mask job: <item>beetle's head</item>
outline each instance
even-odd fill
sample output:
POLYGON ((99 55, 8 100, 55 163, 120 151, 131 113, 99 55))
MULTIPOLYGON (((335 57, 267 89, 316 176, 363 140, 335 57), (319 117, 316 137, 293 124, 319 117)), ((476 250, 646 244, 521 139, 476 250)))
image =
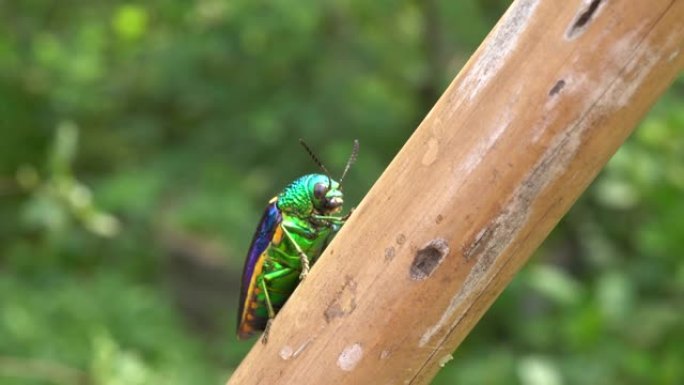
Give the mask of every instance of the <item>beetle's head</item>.
POLYGON ((319 213, 323 215, 333 214, 341 211, 343 203, 343 193, 340 184, 327 176, 322 174, 312 174, 307 184, 307 188, 309 193, 310 198, 315 210, 319 213))
POLYGON ((327 215, 337 213, 342 210, 343 200, 343 196, 341 184, 349 169, 356 159, 359 147, 358 140, 354 140, 353 148, 344 170, 338 182, 329 177, 330 173, 306 144, 300 138, 300 142, 307 151, 316 164, 320 167, 325 174, 312 174, 303 178, 308 178, 306 185, 307 190, 314 209, 318 214, 327 215))

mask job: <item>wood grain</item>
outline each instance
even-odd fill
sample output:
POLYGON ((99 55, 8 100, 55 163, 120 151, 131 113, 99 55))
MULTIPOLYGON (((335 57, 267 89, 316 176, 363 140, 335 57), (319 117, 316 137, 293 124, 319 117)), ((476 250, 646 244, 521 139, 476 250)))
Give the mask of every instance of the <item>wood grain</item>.
POLYGON ((358 207, 356 211, 275 320, 267 346, 257 343, 227 383, 233 384, 426 384, 432 378, 532 253, 623 142, 656 99, 684 66, 684 0, 622 0, 564 1, 518 0, 511 7, 458 75, 358 207))

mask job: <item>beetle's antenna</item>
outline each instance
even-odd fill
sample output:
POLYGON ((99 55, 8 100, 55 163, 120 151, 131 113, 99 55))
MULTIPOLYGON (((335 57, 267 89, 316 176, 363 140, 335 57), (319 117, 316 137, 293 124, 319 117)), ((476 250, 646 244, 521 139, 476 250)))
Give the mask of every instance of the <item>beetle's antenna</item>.
POLYGON ((353 143, 353 148, 341 177, 340 176, 339 184, 342 185, 342 182, 348 171, 353 163, 356 161, 359 149, 359 142, 356 138, 353 143))
POLYGON ((329 176, 330 174, 328 170, 326 168, 318 158, 302 139, 300 137, 299 141, 302 146, 303 146, 314 161, 324 172, 325 174, 329 176))

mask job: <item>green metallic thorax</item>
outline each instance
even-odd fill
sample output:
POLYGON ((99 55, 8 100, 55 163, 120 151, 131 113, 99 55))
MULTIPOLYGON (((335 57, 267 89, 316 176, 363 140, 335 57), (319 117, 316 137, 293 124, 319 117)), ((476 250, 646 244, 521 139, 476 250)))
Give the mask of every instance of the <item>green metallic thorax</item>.
POLYGON ((308 182, 315 174, 310 174, 299 178, 286 187, 278 196, 278 201, 277 205, 281 212, 286 213, 303 218, 310 216, 313 212, 313 205, 311 197, 307 190, 308 182))
POLYGON ((319 174, 309 174, 299 178, 286 187, 278 197, 278 207, 282 212, 291 214, 300 218, 311 218, 312 215, 317 214, 327 215, 328 214, 315 209, 313 192, 313 186, 318 183, 322 183, 331 187, 331 194, 342 196, 339 190, 339 184, 325 175, 319 174))

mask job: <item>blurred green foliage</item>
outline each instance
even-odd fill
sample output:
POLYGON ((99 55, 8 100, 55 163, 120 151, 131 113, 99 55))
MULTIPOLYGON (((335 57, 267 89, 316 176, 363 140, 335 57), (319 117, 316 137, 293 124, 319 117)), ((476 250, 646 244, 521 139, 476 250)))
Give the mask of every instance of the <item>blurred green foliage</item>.
MULTIPOLYGON (((265 201, 294 178, 315 169, 294 139, 304 137, 334 171, 342 168, 353 138, 361 139, 361 157, 348 178, 348 206, 357 203, 508 5, 503 0, 435 1, 353 1, 154 0, 146 2, 28 1, 0 2, 0 230, 0 384, 198 384, 223 382, 251 345, 235 342, 233 321, 242 259, 265 201)), ((684 112, 684 83, 680 80, 660 101, 530 263, 514 281, 435 380, 435 384, 684 384, 684 112)))

